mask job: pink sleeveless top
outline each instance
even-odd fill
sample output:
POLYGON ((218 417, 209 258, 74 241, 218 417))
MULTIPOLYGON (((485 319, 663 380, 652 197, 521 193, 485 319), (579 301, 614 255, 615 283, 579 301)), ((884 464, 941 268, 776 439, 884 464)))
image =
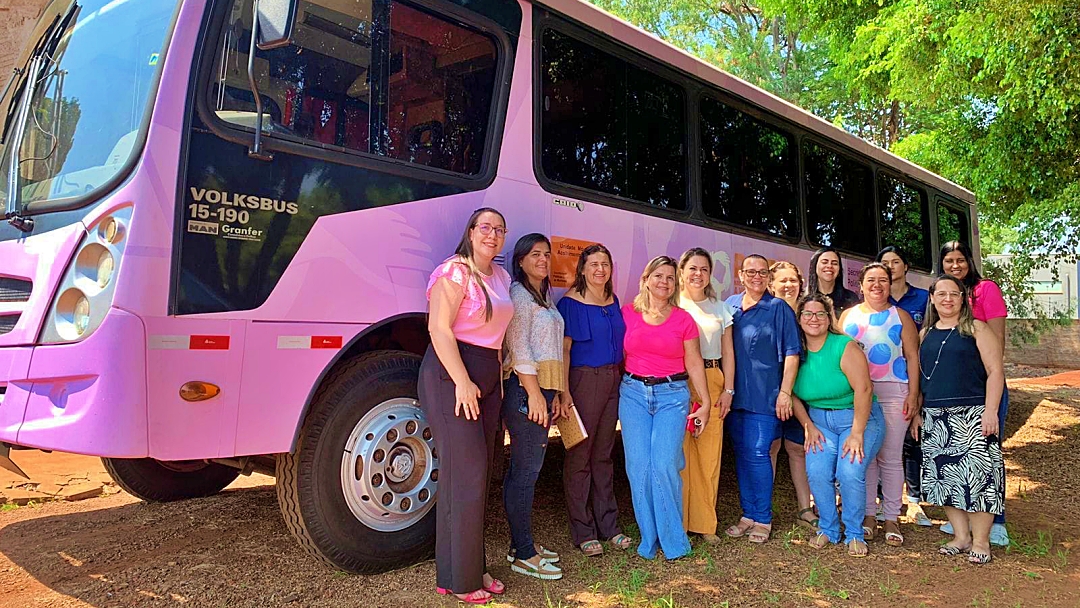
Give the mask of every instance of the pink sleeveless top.
POLYGON ((452 330, 457 340, 473 345, 497 350, 501 348, 506 331, 514 311, 509 291, 511 276, 500 266, 493 263, 491 276, 481 276, 492 304, 492 315, 490 320, 486 319, 486 302, 483 290, 478 282, 472 276, 467 265, 454 255, 434 270, 430 276, 427 288, 427 296, 430 301, 432 288, 439 279, 444 277, 464 290, 464 298, 451 325, 452 330))

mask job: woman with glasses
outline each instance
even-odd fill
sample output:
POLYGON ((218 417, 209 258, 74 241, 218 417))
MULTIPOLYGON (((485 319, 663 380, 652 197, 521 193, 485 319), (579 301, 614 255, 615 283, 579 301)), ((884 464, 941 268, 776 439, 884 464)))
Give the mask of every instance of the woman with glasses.
POLYGON ((551 247, 547 238, 537 232, 520 237, 514 248, 511 263, 514 281, 509 290, 515 311, 506 333, 504 361, 506 368, 502 414, 511 442, 511 455, 503 485, 503 501, 509 526, 512 544, 508 557, 512 571, 544 580, 556 580, 562 578, 559 555, 534 542, 531 523, 536 481, 542 468, 548 442, 548 426, 554 414, 553 403, 557 394, 566 388, 565 372, 562 360, 564 321, 551 299, 549 278, 551 247))
POLYGON ((835 314, 840 315, 846 309, 859 303, 859 298, 856 293, 844 287, 844 271, 843 264, 838 252, 829 246, 819 249, 812 257, 809 264, 807 295, 822 294, 830 297, 833 301, 835 314))
MULTIPOLYGON (((1002 352, 1005 348, 1007 309, 1001 289, 994 281, 983 278, 976 267, 971 249, 967 244, 959 241, 951 241, 942 246, 939 255, 939 271, 962 281, 969 299, 969 303, 973 318, 986 324, 997 338, 1002 352)), ((992 544, 999 546, 1008 546, 1010 542, 1005 523, 1005 513, 996 514, 990 536, 992 544)), ((1009 392, 1005 385, 998 410, 999 424, 1003 434, 1009 405, 1009 392)), ((942 532, 950 534, 954 532, 949 523, 942 526, 942 532)))
POLYGON ((893 279, 890 269, 875 261, 863 267, 858 277, 864 301, 842 313, 839 324, 845 334, 853 338, 867 357, 874 396, 883 413, 885 424, 884 440, 876 458, 870 460, 866 469, 867 501, 863 527, 866 540, 875 538, 878 484, 881 483, 881 509, 884 519, 884 540, 889 546, 901 546, 904 541, 899 525, 904 479, 902 462, 904 437, 908 436, 909 422, 919 409, 918 357, 919 341, 915 325, 907 313, 889 302, 893 279))
POLYGON ((1004 462, 1001 448, 998 410, 1004 385, 1002 350, 997 334, 985 323, 974 318, 963 281, 953 275, 941 275, 930 285, 931 303, 922 333, 920 369, 924 400, 921 419, 917 417, 913 426, 917 430, 921 420, 922 466, 922 494, 927 503, 944 506, 955 537, 939 549, 942 554, 951 556, 966 553, 971 564, 985 564, 991 561, 990 533, 995 515, 1003 512, 1005 495, 1004 462))
POLYGON ((842 518, 848 554, 853 557, 865 557, 868 553, 862 526, 866 501, 866 469, 880 448, 884 433, 884 421, 879 407, 875 401, 866 357, 853 340, 835 329, 831 299, 820 293, 803 297, 798 306, 799 326, 804 348, 804 356, 795 385, 795 416, 804 424, 806 459, 809 482, 819 511, 819 531, 809 544, 816 549, 840 542, 840 517, 836 503, 836 488, 838 484, 843 509, 842 518))
MULTIPOLYGON (((796 524, 816 532, 818 521, 812 504, 812 497, 807 478, 806 471, 803 428, 798 419, 791 417, 782 423, 782 437, 775 442, 771 450, 774 476, 777 468, 777 456, 782 444, 788 459, 788 464, 799 510, 796 515, 796 524)), ((798 300, 804 291, 803 278, 797 266, 787 261, 776 261, 770 268, 769 293, 785 301, 794 312, 798 300)))
POLYGON ((563 483, 573 543, 588 557, 603 555, 601 539, 610 541, 614 547, 627 551, 633 542, 618 526, 618 511, 613 487, 614 467, 612 456, 619 410, 620 367, 624 358, 623 340, 626 328, 617 296, 613 292, 612 255, 604 245, 596 244, 584 248, 579 257, 573 283, 557 306, 566 323, 563 345, 563 360, 570 386, 557 401, 562 416, 571 416, 570 408, 575 408, 588 436, 565 453, 563 483))
POLYGON ((729 305, 718 297, 711 283, 713 274, 713 260, 711 255, 702 248, 693 248, 686 251, 679 260, 680 306, 692 316, 698 328, 701 355, 704 360, 708 394, 700 395, 691 389, 691 402, 713 409, 708 425, 704 427, 699 435, 687 434, 683 446, 686 464, 682 471, 683 525, 687 532, 700 534, 707 543, 718 543, 716 505, 718 493, 723 432, 723 421, 729 410, 734 389, 734 358, 731 333, 733 311, 729 305))
POLYGON ((626 469, 630 484, 635 515, 641 534, 638 552, 641 557, 652 560, 661 548, 666 559, 673 560, 685 556, 691 549, 683 524, 682 484, 679 471, 684 467, 683 440, 687 431, 698 437, 709 422, 712 408, 704 405, 691 412, 689 379, 697 396, 709 394, 699 342, 699 331, 691 315, 677 306, 679 295, 676 261, 666 256, 658 256, 650 261, 641 275, 638 296, 621 310, 627 327, 624 342, 626 371, 620 386, 619 417, 622 427, 626 469))
POLYGON ((505 244, 506 229, 504 217, 493 208, 480 208, 471 214, 454 255, 432 272, 427 291, 429 302, 428 325, 431 341, 421 364, 418 390, 422 408, 434 434, 435 446, 440 456, 439 498, 436 508, 436 573, 438 594, 451 594, 467 604, 484 604, 505 591, 505 584, 487 574, 483 535, 490 460, 499 432, 502 376, 499 353, 514 310, 509 291, 511 276, 493 261, 505 244))
POLYGON ((795 316, 790 306, 768 292, 769 263, 762 255, 752 254, 742 261, 740 277, 746 292, 731 296, 726 301, 733 309, 733 348, 735 356, 735 392, 726 422, 733 444, 742 515, 739 522, 724 531, 730 537, 747 537, 751 543, 765 543, 771 534, 773 478, 772 446, 781 436, 781 424, 792 416, 791 392, 798 368, 801 349, 795 316))

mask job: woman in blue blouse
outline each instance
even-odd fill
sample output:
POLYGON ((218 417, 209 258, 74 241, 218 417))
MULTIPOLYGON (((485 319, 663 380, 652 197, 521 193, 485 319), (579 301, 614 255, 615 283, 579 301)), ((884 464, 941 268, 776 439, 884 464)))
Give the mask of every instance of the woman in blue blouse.
POLYGON ((763 256, 753 254, 743 260, 740 276, 746 292, 729 297, 726 302, 735 310, 733 337, 736 368, 735 379, 735 392, 726 422, 733 443, 742 514, 740 521, 726 530, 729 537, 747 536, 751 542, 762 543, 767 541, 771 531, 773 476, 771 449, 773 442, 781 437, 781 423, 793 415, 791 392, 797 373, 801 348, 795 314, 785 301, 775 297, 766 290, 770 278, 769 264, 763 256))
POLYGON ((564 363, 568 369, 569 389, 556 400, 561 416, 568 416, 571 407, 575 407, 588 434, 587 438, 567 451, 564 460, 563 480, 573 542, 589 557, 603 554, 601 539, 609 540, 615 547, 625 550, 631 547, 633 541, 619 530, 613 484, 614 469, 612 456, 618 413, 620 376, 625 328, 618 299, 613 292, 611 254, 605 246, 597 244, 587 247, 579 256, 574 284, 556 306, 565 320, 564 363))

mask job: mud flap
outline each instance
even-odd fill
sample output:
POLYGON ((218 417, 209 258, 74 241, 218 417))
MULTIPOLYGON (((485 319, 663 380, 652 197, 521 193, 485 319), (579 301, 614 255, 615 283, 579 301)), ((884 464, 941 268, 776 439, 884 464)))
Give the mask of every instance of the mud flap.
POLYGON ((10 458, 10 446, 0 442, 0 467, 24 478, 29 479, 28 475, 10 458))

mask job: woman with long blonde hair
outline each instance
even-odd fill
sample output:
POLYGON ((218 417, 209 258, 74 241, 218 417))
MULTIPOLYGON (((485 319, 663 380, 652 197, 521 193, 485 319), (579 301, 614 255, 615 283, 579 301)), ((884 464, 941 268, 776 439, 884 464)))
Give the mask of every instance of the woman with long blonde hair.
POLYGON ((624 341, 626 373, 621 383, 619 409, 626 464, 636 519, 641 533, 638 552, 644 559, 654 559, 661 548, 669 561, 688 554, 691 547, 682 522, 682 484, 679 472, 683 465, 683 438, 688 431, 698 436, 709 423, 712 407, 701 407, 691 413, 689 379, 698 395, 709 395, 700 349, 698 328, 690 314, 677 306, 679 296, 676 261, 667 256, 658 256, 649 262, 640 278, 640 292, 632 304, 623 307, 622 314, 627 327, 624 341))

